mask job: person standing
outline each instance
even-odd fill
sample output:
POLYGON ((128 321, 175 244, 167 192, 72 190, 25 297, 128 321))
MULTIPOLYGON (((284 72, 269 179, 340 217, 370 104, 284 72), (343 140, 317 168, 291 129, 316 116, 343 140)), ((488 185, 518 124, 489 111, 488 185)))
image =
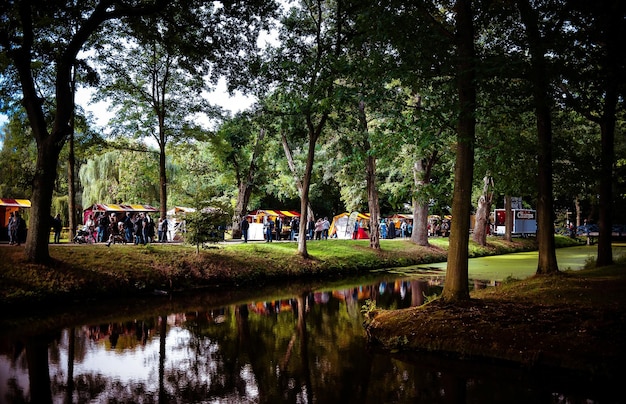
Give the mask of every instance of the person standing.
POLYGON ((143 219, 142 233, 143 243, 145 245, 152 242, 151 235, 152 219, 148 213, 145 213, 143 219))
POLYGON ((162 237, 161 241, 162 243, 166 243, 168 240, 168 235, 169 221, 166 216, 164 219, 163 217, 162 228, 162 237))
POLYGON ((124 235, 123 236, 127 243, 129 243, 133 241, 133 235, 132 237, 133 229, 133 225, 130 212, 126 212, 126 213, 123 224, 124 235))
POLYGON ((322 236, 324 240, 327 240, 329 235, 330 223, 327 217, 324 217, 322 224, 322 236))
POLYGON ((14 230, 15 222, 14 212, 11 212, 10 215, 7 228, 9 239, 9 245, 11 245, 15 244, 14 233, 13 228, 14 230))
POLYGON ((308 236, 310 240, 313 240, 314 236, 315 226, 315 222, 313 217, 311 217, 308 222, 308 236))
POLYGON ((280 217, 278 216, 277 215, 275 222, 275 226, 276 240, 280 242, 283 223, 280 217))
POLYGON ((247 218, 244 217, 241 222, 240 225, 241 230, 244 241, 242 242, 247 243, 248 241, 248 237, 249 223, 247 219, 247 218))
POLYGON ((299 221, 297 221, 296 217, 292 217, 291 221, 290 222, 290 239, 292 242, 295 238, 295 234, 297 234, 299 230, 299 221))
POLYGON ((382 240, 387 238, 387 225, 385 219, 381 219, 380 226, 380 232, 382 240))
POLYGON ((20 246, 24 234, 26 229, 25 227, 25 223, 21 216, 19 212, 15 212, 13 228, 12 227, 13 235, 13 240, 15 245, 20 246))
POLYGON ((358 237, 359 224, 358 220, 355 220, 353 232, 353 237, 351 238, 355 240, 359 238, 358 237))
POLYGON ((160 242, 161 242, 163 234, 163 230, 162 226, 163 224, 163 220, 160 216, 159 219, 157 227, 157 233, 158 237, 157 241, 160 242))
POLYGON ((388 226, 388 238, 390 239, 394 239, 396 235, 396 231, 395 222, 392 220, 390 220, 390 222, 388 226))
POLYGON ((272 242, 272 233, 274 229, 274 221, 269 217, 267 218, 266 227, 266 242, 272 242))
POLYGON ((143 222, 141 215, 143 214, 139 214, 137 215, 136 215, 133 222, 134 238, 134 244, 136 245, 143 244, 142 236, 143 222))
POLYGON ((318 218, 318 219, 315 225, 315 240, 321 240, 323 231, 323 222, 322 218, 318 218))
POLYGON ((405 220, 402 220, 400 228, 401 232, 401 236, 403 240, 404 239, 407 237, 407 225, 405 220))
POLYGON ((60 236, 62 228, 62 222, 60 216, 60 214, 58 214, 53 218, 52 225, 54 232, 54 244, 56 244, 60 243, 60 236))

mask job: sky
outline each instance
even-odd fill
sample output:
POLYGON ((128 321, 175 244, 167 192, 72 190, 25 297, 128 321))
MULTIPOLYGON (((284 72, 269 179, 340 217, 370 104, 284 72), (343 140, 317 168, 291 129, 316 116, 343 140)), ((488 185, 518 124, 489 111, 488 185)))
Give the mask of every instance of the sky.
MULTIPOLYGON (((227 93, 225 81, 221 80, 214 92, 209 94, 208 98, 211 103, 218 105, 234 114, 250 107, 255 101, 254 97, 246 96, 240 93, 231 96, 227 93)), ((113 114, 107 110, 107 102, 91 103, 90 99, 94 89, 88 89, 82 88, 77 90, 76 99, 76 104, 81 107, 88 113, 92 113, 97 128, 104 130, 113 114)), ((7 117, 0 113, 0 129, 7 121, 7 117)), ((207 120, 203 126, 208 127, 211 123, 207 120)), ((0 136, 0 149, 2 146, 2 139, 0 136)))

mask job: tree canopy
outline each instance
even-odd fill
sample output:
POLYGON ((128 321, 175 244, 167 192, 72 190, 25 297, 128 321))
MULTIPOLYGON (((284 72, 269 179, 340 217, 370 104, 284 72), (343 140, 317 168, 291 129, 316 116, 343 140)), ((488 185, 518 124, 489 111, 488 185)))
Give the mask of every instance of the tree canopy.
MULTIPOLYGON (((615 0, 565 2, 561 0, 487 2, 457 1, 406 1, 299 0, 278 6, 271 1, 175 2, 165 0, 73 3, 59 0, 47 2, 12 2, 1 12, 4 24, 0 30, 0 110, 11 117, 2 134, 0 196, 24 196, 33 199, 27 254, 32 261, 48 260, 46 222, 54 196, 61 196, 62 159, 72 116, 81 116, 73 100, 73 71, 79 85, 94 85, 98 100, 108 100, 116 115, 88 155, 80 154, 81 190, 85 204, 100 199, 156 198, 153 190, 119 177, 120 170, 131 170, 139 179, 157 182, 161 213, 172 203, 220 198, 231 201, 234 228, 248 209, 274 207, 300 210, 302 218, 330 216, 348 210, 370 211, 374 217, 411 212, 417 228, 412 241, 427 245, 427 215, 452 215, 452 232, 446 291, 449 300, 467 298, 467 244, 473 215, 487 174, 493 178, 493 203, 501 207, 505 197, 519 196, 538 210, 539 274, 558 271, 553 242, 554 227, 559 215, 578 222, 581 216, 600 223, 599 264, 611 263, 610 232, 614 223, 624 221, 624 183, 616 173, 624 170, 624 56, 619 43, 626 30, 626 6, 615 0), (258 97, 253 109, 236 114, 219 114, 206 95, 219 79, 226 79, 229 89, 246 91, 258 97), (266 29, 272 40, 260 50, 259 34, 266 29), (136 145, 130 139, 153 137, 153 145, 136 145), (209 128, 201 116, 213 118, 209 128)), ((91 134, 90 122, 82 119, 80 133, 91 134)), ((300 238, 298 252, 306 258, 306 238, 300 238)))

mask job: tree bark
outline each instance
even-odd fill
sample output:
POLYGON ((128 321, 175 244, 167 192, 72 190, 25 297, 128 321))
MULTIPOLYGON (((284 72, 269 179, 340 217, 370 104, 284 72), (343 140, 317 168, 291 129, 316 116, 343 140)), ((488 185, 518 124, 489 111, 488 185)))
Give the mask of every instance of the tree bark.
MULTIPOLYGON (((294 182, 298 191, 299 195, 302 195, 302 182, 297 172, 296 166, 294 161, 292 152, 287 140, 285 133, 281 131, 281 140, 288 164, 294 180, 294 182)), ((308 202, 307 208, 308 216, 310 217, 314 217, 313 210, 308 202)))
POLYGON ((366 184, 368 199, 368 205, 370 216, 370 248, 380 250, 380 225, 379 221, 380 213, 378 193, 376 183, 376 159, 372 154, 369 139, 367 120, 365 109, 365 105, 362 100, 359 104, 359 122, 364 142, 366 154, 366 160, 365 164, 366 172, 366 184))
POLYGON ((68 165, 68 213, 69 239, 70 243, 74 239, 76 227, 77 227, 76 212, 77 212, 76 205, 76 193, 75 186, 76 182, 75 175, 75 163, 74 140, 74 118, 72 118, 72 127, 69 142, 68 165))
POLYGON ((236 204, 232 222, 232 238, 239 238, 241 235, 240 223, 247 212, 249 201, 254 184, 257 170, 257 166, 256 162, 260 153, 263 139, 265 134, 265 130, 261 129, 257 137, 249 165, 245 177, 238 173, 237 177, 238 185, 238 192, 236 204))
POLYGON ((622 50, 624 7, 623 2, 612 1, 606 6, 602 6, 601 16, 600 20, 603 27, 604 41, 606 50, 603 65, 605 73, 604 84, 605 95, 600 127, 601 131, 601 159, 599 195, 599 227, 598 250, 596 264, 599 267, 613 264, 612 243, 613 180, 614 176, 613 167, 615 163, 615 143, 616 109, 619 97, 619 90, 623 84, 623 79, 620 73, 623 61, 622 50))
POLYGON ((512 200, 510 195, 505 195, 505 231, 504 240, 508 241, 512 241, 512 235, 514 219, 512 209, 512 200))
MULTIPOLYGON (((74 239, 77 226, 76 192, 75 187, 76 182, 75 175, 76 171, 75 164, 75 151, 74 147, 75 131, 75 111, 73 111, 71 115, 68 160, 68 215, 69 237, 70 243, 74 239)), ((72 103, 75 104, 76 80, 76 70, 74 66, 72 70, 72 80, 71 84, 72 92, 72 103)))
POLYGON ((420 196, 420 192, 430 181, 430 177, 433 164, 436 157, 436 151, 426 164, 424 159, 417 159, 414 163, 413 168, 414 184, 415 188, 413 194, 412 202, 413 206, 413 232, 411 236, 411 241, 421 246, 429 246, 428 235, 428 199, 420 196))
MULTIPOLYGON (((165 141, 160 146, 159 160, 160 192, 160 207, 159 211, 161 219, 165 219, 167 215, 167 179, 166 164, 166 160, 165 141)), ((161 138, 164 139, 164 137, 161 138)))
POLYGON ((20 44, 13 48, 8 48, 7 54, 14 63, 18 75, 23 96, 23 104, 37 144, 37 159, 31 201, 30 221, 25 249, 27 259, 32 262, 47 264, 50 258, 49 249, 50 216, 53 191, 57 175, 57 167, 60 153, 70 133, 70 120, 75 106, 72 95, 72 69, 78 53, 89 38, 100 26, 104 21, 129 15, 138 16, 158 12, 168 3, 164 0, 156 2, 146 7, 142 4, 122 10, 108 7, 103 2, 97 3, 89 17, 81 21, 81 26, 69 40, 56 62, 54 119, 47 119, 43 107, 43 100, 39 98, 34 74, 31 68, 33 44, 38 40, 33 23, 33 14, 39 11, 29 2, 21 2, 16 5, 23 40, 20 44), (50 132, 47 125, 49 121, 53 122, 50 132))
POLYGON ((532 87, 539 146, 538 155, 538 190, 537 223, 538 258, 537 274, 552 274, 558 272, 554 237, 552 163, 552 135, 548 72, 545 58, 546 50, 538 26, 538 16, 527 0, 521 0, 517 2, 521 17, 526 29, 526 33, 531 57, 530 80, 532 87))
POLYGON ((456 24, 455 40, 457 48, 457 64, 456 69, 459 104, 459 114, 457 126, 457 141, 455 173, 452 213, 452 221, 446 274, 442 296, 442 300, 451 302, 469 299, 468 266, 469 220, 470 213, 473 172, 475 137, 475 121, 476 98, 475 75, 473 13, 471 8, 472 0, 457 0, 455 4, 456 24))
POLYGON ((493 199, 493 179, 488 173, 483 179, 484 184, 481 196, 479 197, 477 209, 475 217, 475 223, 473 236, 473 240, 481 246, 486 246, 487 244, 486 240, 488 231, 490 212, 493 199))

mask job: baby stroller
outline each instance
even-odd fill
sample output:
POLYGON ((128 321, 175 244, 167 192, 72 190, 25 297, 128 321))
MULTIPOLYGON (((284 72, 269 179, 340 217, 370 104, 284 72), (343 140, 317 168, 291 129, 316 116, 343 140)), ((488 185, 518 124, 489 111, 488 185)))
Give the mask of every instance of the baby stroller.
POLYGON ((79 229, 73 240, 74 243, 82 244, 91 242, 91 238, 88 230, 79 229))

